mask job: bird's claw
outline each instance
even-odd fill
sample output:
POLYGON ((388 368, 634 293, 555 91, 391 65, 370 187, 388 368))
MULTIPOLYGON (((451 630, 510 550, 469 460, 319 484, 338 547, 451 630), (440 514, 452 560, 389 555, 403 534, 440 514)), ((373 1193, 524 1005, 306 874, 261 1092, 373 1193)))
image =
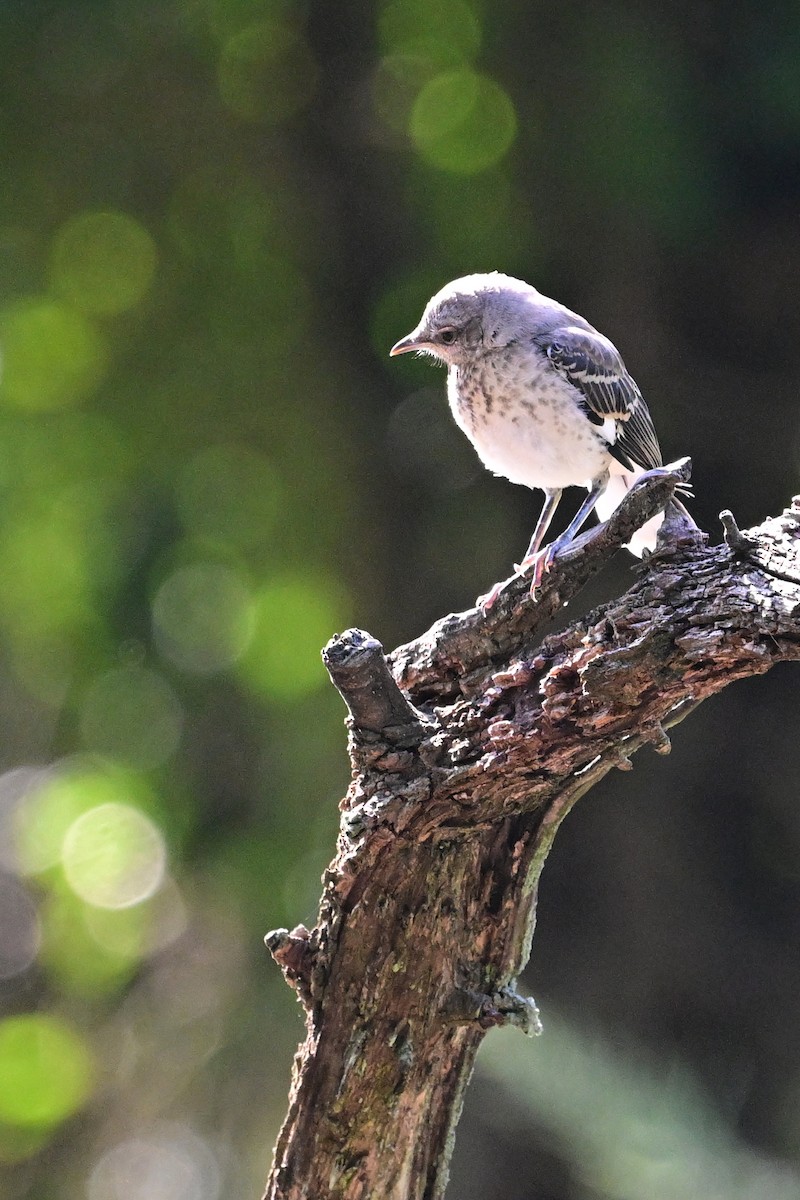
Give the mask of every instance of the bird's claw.
MULTIPOLYGON (((544 577, 551 569, 555 560, 558 547, 555 542, 549 546, 525 557, 520 564, 514 564, 515 576, 522 576, 533 566, 533 574, 529 594, 534 601, 538 599, 537 594, 544 577)), ((495 584, 487 594, 478 598, 476 603, 485 613, 492 608, 501 592, 505 586, 507 581, 503 581, 495 584)))
POLYGON ((482 611, 487 612, 493 607, 504 586, 506 581, 502 581, 495 584, 488 593, 477 598, 476 604, 482 611))
POLYGON ((556 557, 556 551, 555 542, 531 557, 531 562, 525 565, 533 565, 533 574, 530 589, 531 600, 537 600, 537 593, 542 584, 543 578, 551 569, 556 557))
POLYGON ((533 572, 530 593, 532 599, 537 599, 537 591, 541 586, 543 578, 551 569, 555 560, 558 548, 557 541, 552 544, 525 557, 521 563, 515 566, 516 574, 525 574, 532 566, 533 572))

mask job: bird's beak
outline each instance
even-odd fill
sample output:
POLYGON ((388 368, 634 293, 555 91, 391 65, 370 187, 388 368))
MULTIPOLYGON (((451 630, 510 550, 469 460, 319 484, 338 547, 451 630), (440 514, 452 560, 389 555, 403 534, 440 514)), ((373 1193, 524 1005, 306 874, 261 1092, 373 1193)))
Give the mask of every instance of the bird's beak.
POLYGON ((419 337, 416 331, 414 331, 400 340, 393 346, 389 353, 391 357, 421 349, 428 344, 419 337))

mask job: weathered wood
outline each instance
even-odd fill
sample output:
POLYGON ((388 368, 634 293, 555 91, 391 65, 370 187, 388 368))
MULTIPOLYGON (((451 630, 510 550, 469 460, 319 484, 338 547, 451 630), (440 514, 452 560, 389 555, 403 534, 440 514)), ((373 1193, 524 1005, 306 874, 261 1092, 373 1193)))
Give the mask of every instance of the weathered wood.
POLYGON ((347 703, 353 779, 345 801, 336 856, 326 874, 317 926, 268 934, 268 942, 307 1009, 307 1036, 296 1057, 290 1102, 266 1193, 268 1200, 435 1200, 443 1195, 453 1135, 478 1044, 490 1026, 509 1022, 536 1029, 533 1004, 514 993, 514 982, 529 956, 539 875, 561 820, 578 798, 612 768, 630 769, 632 755, 644 745, 668 752, 667 729, 728 683, 800 656, 800 499, 782 515, 743 535, 726 515, 727 544, 713 547, 675 512, 662 544, 627 594, 541 641, 542 626, 635 529, 670 501, 683 467, 647 478, 611 519, 558 561, 536 604, 527 598, 525 581, 511 580, 489 614, 476 610, 444 618, 422 637, 390 655, 391 677, 377 642, 354 630, 328 645, 325 658, 347 703))

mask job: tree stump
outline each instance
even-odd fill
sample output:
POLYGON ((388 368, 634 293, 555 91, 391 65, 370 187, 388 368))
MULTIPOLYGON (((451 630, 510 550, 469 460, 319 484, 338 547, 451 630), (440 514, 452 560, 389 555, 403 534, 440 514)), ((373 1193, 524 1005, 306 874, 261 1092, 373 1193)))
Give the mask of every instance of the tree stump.
POLYGON ((800 497, 780 516, 742 534, 729 513, 721 514, 727 541, 714 547, 668 503, 688 474, 688 459, 643 477, 609 521, 585 534, 558 559, 535 603, 518 577, 508 581, 490 612, 475 609, 439 620, 425 635, 385 656, 378 641, 355 629, 331 640, 322 656, 347 705, 352 782, 344 801, 336 854, 326 874, 317 925, 270 933, 265 941, 307 1010, 307 1035, 295 1058, 288 1114, 278 1139, 265 1200, 438 1200, 444 1193, 456 1124, 480 1040, 491 1027, 510 1023, 537 1032, 537 1008, 513 986, 531 951, 539 875, 559 824, 576 800, 612 768, 630 770, 632 755, 644 746, 668 753, 668 729, 729 683, 800 656, 800 497), (628 592, 551 636, 541 636, 549 620, 647 519, 667 508, 659 545, 628 592))

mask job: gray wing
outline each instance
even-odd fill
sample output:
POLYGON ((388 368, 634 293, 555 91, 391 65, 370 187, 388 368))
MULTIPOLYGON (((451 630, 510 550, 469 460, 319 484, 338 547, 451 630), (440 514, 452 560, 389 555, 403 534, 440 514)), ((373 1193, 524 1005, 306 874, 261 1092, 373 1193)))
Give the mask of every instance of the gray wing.
POLYGON ((641 467, 649 469, 662 465, 661 452, 650 414, 637 385, 626 369, 619 353, 611 342, 601 334, 575 326, 568 326, 549 331, 539 342, 556 370, 580 392, 588 418, 599 425, 609 418, 616 419, 617 439, 608 449, 626 468, 641 467))

